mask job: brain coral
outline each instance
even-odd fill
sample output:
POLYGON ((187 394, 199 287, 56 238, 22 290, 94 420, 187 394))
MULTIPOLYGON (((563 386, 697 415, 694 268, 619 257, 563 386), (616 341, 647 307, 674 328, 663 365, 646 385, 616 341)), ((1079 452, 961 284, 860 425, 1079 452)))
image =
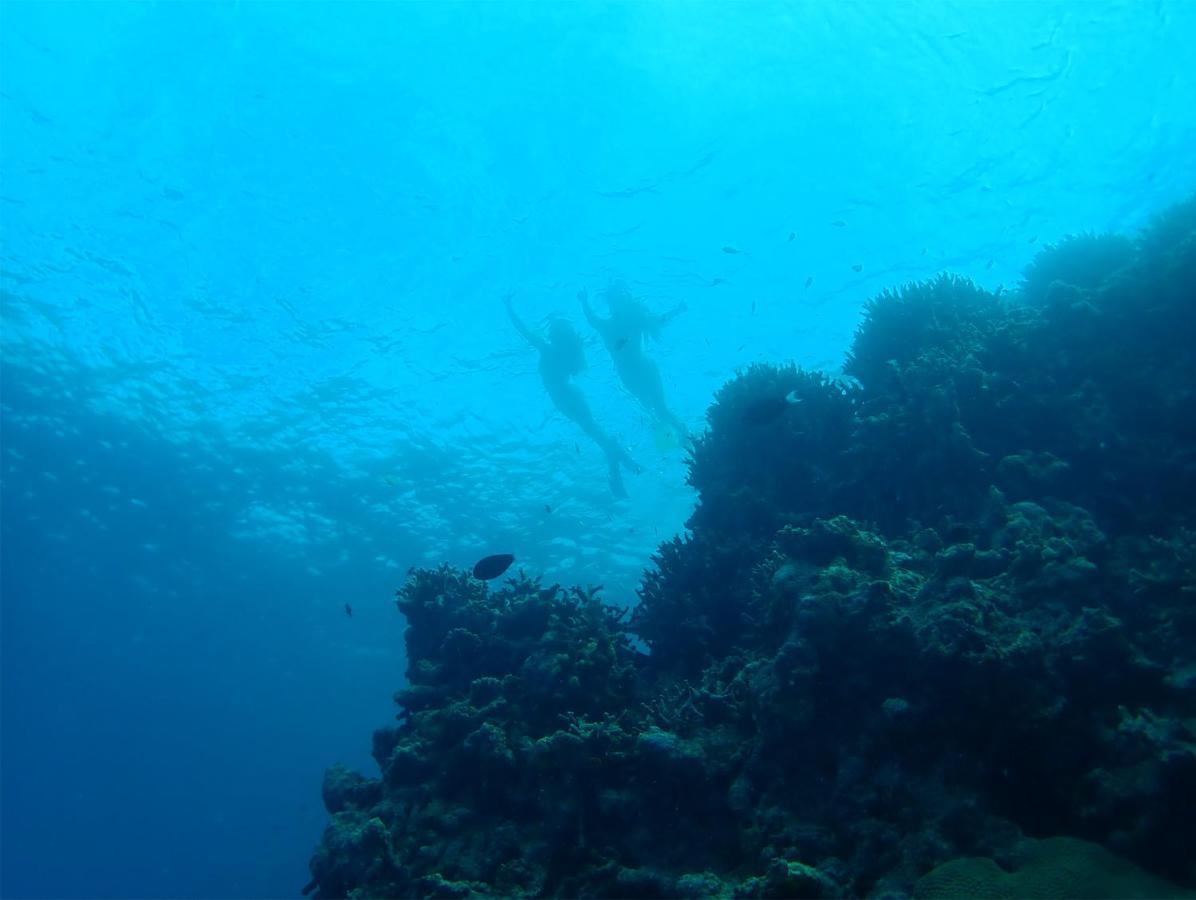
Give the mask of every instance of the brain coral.
POLYGON ((982 857, 959 858, 942 864, 918 880, 913 895, 920 900, 941 900, 945 898, 976 898, 982 900, 1013 900, 1017 898, 1043 898, 1047 900, 1064 900, 1070 898, 1171 898, 1196 896, 1152 875, 1096 844, 1069 837, 1055 837, 1042 840, 1025 840, 1014 858, 1014 870, 1008 873, 990 859, 982 857))

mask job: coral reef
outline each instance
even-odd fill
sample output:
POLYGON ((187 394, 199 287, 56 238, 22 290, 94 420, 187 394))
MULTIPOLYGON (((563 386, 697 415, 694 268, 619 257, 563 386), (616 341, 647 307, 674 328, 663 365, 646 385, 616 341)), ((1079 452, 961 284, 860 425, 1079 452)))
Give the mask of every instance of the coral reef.
POLYGON ((1011 871, 1006 871, 989 858, 964 858, 950 861, 936 868, 917 882, 914 896, 919 900, 968 897, 978 900, 1022 900, 1064 898, 1088 898, 1092 900, 1120 900, 1124 898, 1166 898, 1195 897, 1196 893, 1185 891, 1121 859, 1098 845, 1072 838, 1058 837, 1039 841, 1027 840, 1021 843, 1013 855, 1011 871))
POLYGON ((751 366, 718 392, 689 464, 700 499, 686 535, 661 544, 629 615, 605 605, 595 591, 546 585, 521 573, 494 589, 450 568, 413 570, 397 601, 407 620, 408 675, 397 726, 374 734, 378 780, 332 767, 323 786, 331 821, 310 863, 315 896, 634 896, 639 897, 1176 896, 1196 879, 1196 532, 1196 202, 1166 213, 1138 238, 1077 236, 1040 252, 1019 295, 998 297, 952 275, 886 292, 867 305, 841 382, 791 366, 751 366))

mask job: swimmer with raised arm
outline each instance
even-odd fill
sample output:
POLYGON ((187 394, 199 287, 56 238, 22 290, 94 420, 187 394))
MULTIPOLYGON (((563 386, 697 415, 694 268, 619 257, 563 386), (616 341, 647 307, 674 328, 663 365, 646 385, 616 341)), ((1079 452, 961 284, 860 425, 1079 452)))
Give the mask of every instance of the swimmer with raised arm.
POLYGON ((501 298, 513 325, 529 344, 539 352, 539 372, 546 391, 557 410, 567 418, 573 421, 596 443, 607 458, 610 489, 618 497, 627 497, 621 473, 623 467, 637 473, 640 469, 620 444, 597 425, 584 395, 571 379, 585 368, 586 364, 582 340, 573 327, 564 319, 553 319, 549 324, 547 338, 533 331, 519 317, 514 310, 511 293, 501 298))
POLYGON ((644 336, 659 339, 661 328, 687 308, 683 302, 665 314, 653 314, 639 301, 633 298, 625 284, 617 281, 612 284, 605 293, 609 311, 607 319, 598 316, 589 303, 587 291, 583 288, 578 295, 586 319, 601 337, 610 355, 622 384, 657 420, 672 429, 678 442, 683 443, 687 436, 686 424, 667 406, 660 370, 644 351, 644 336))

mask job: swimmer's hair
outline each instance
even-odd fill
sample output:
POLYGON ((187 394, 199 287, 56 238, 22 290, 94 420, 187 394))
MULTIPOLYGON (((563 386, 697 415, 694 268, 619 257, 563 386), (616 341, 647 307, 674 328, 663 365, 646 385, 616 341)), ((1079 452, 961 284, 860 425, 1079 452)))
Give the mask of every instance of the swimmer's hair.
POLYGON ((614 315, 626 314, 633 311, 638 307, 638 303, 632 295, 625 281, 621 279, 613 279, 608 285, 604 294, 610 313, 614 315))

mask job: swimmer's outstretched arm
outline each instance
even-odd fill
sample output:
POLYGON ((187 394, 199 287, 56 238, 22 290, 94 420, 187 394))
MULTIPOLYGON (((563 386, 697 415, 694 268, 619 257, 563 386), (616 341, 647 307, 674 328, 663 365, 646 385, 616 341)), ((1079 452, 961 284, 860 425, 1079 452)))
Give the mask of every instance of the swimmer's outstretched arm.
POLYGON ((674 308, 662 314, 655 314, 643 309, 644 332, 653 340, 659 340, 663 326, 687 310, 687 304, 683 301, 674 308))
POLYGON ((502 297, 502 301, 513 324, 519 333, 535 348, 540 351, 547 350, 547 342, 541 337, 532 332, 516 313, 513 307, 513 294, 509 292, 502 297))
POLYGON ((675 307, 667 312, 654 317, 659 325, 664 325, 681 314, 687 311, 688 307, 684 300, 675 307))

